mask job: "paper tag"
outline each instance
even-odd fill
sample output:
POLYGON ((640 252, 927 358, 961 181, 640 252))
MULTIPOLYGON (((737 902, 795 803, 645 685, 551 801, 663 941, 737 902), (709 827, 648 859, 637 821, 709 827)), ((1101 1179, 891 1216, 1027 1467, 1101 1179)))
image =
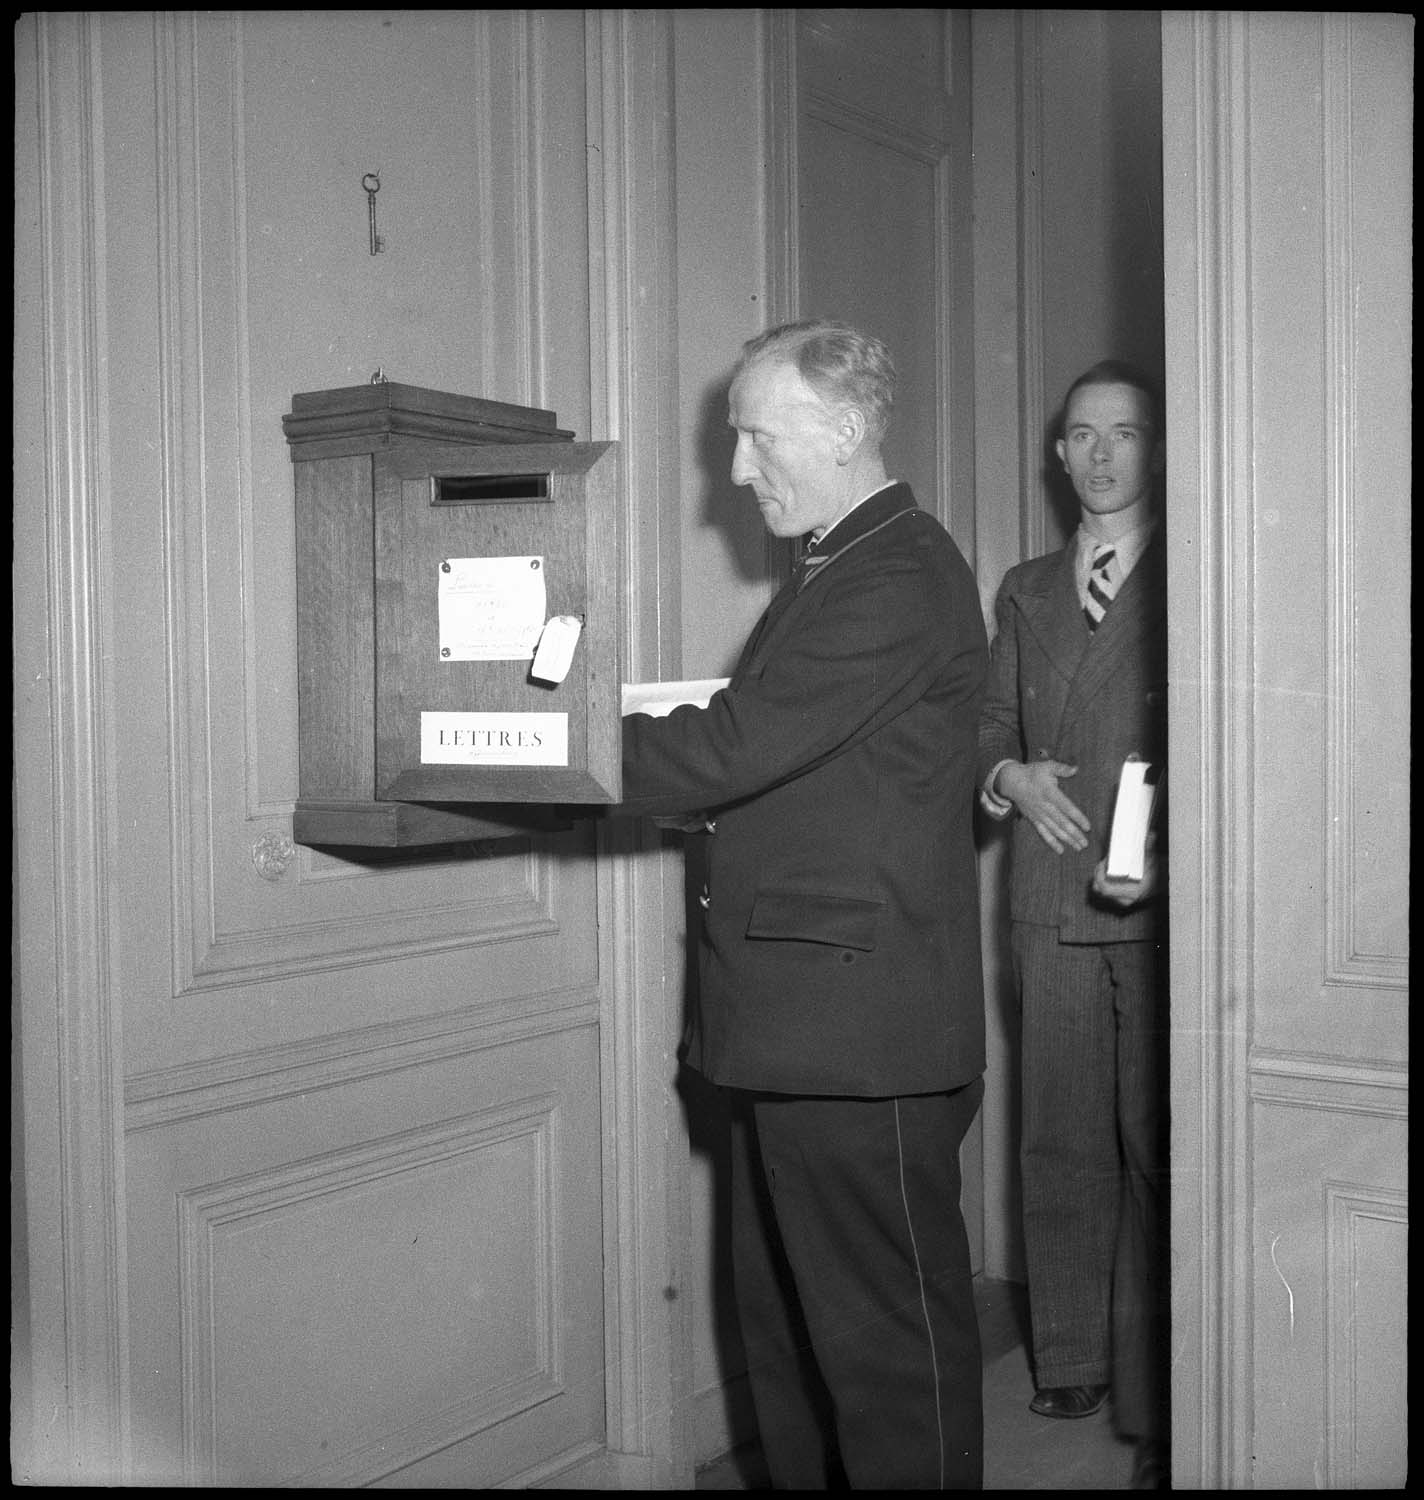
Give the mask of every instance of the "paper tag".
POLYGON ((542 630, 529 673, 534 679, 556 685, 563 682, 569 671, 582 628, 581 621, 575 616, 561 615, 549 619, 542 630))

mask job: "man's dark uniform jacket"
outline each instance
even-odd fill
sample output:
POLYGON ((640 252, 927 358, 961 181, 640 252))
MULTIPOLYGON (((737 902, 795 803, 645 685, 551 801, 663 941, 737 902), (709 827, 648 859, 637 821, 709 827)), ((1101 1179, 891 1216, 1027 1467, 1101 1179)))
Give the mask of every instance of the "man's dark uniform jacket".
MULTIPOLYGON (((1062 781, 1062 790, 1088 816, 1092 831, 1085 850, 1051 851, 1026 817, 1014 818, 1010 894, 1010 918, 1058 928, 1060 941, 1081 943, 1155 939, 1161 903, 1149 902, 1129 911, 1090 898, 1094 867, 1106 856, 1118 780, 1124 760, 1133 752, 1160 767, 1165 764, 1167 718, 1165 544, 1160 526, 1094 632, 1088 631, 1075 580, 1075 544, 1011 568, 999 589, 991 669, 980 735, 978 778, 982 783, 998 762, 1052 759, 1078 766, 1076 775, 1062 781)), ((1161 838, 1166 832, 1161 805, 1155 823, 1161 838)))
POLYGON ((799 569, 772 601, 743 651, 729 684, 703 709, 682 706, 663 719, 635 714, 624 719, 624 795, 628 808, 653 815, 705 810, 712 828, 708 849, 698 1008, 691 1020, 686 1059, 715 1084, 788 1094, 884 1097, 954 1089, 975 1079, 985 1066, 977 868, 972 832, 977 726, 987 662, 987 643, 974 578, 958 547, 901 483, 860 504, 823 538, 825 561, 799 569))

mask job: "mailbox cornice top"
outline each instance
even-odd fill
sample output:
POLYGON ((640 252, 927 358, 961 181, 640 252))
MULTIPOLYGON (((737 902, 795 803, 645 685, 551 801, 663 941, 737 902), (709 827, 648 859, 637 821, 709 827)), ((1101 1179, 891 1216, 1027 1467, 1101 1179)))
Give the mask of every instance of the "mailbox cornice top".
POLYGON ((572 441, 573 431, 559 428, 554 412, 393 382, 383 382, 295 394, 283 425, 293 460, 383 449, 404 438, 467 443, 535 443, 572 441))

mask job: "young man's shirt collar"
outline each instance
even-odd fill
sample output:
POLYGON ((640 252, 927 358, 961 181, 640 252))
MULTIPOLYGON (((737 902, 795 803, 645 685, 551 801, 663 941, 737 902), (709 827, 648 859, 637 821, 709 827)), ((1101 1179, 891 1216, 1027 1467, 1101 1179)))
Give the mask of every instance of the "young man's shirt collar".
MULTIPOLYGON (((1110 575, 1115 585, 1126 579, 1148 546, 1159 521, 1157 515, 1149 515, 1136 527, 1107 544, 1113 547, 1115 554, 1110 569, 1110 575)), ((1081 596, 1085 591, 1095 549, 1103 540, 1095 537, 1080 523, 1076 536, 1075 572, 1081 596)))

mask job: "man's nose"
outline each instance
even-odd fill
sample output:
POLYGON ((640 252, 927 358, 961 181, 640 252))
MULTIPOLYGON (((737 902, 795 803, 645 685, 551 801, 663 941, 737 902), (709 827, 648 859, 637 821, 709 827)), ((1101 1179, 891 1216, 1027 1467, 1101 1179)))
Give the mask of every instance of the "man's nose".
POLYGON ((1106 437, 1099 436, 1094 439, 1090 451, 1090 458, 1095 463, 1106 462, 1111 456, 1111 449, 1106 437))
POLYGON ((740 486, 750 484, 755 476, 756 471, 749 458, 747 451, 749 440, 743 437, 738 437, 731 467, 731 479, 734 485, 740 486))

